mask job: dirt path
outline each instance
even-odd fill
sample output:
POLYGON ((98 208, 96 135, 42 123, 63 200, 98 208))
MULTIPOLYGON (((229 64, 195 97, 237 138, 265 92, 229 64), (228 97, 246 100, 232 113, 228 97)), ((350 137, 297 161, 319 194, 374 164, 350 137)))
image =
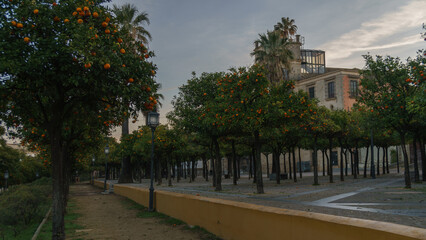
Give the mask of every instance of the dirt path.
POLYGON ((114 194, 104 195, 100 194, 101 190, 85 183, 71 186, 70 193, 71 201, 76 204, 76 213, 81 214, 75 223, 83 226, 85 229, 78 230, 73 239, 84 239, 89 240, 93 239, 112 240, 133 240, 148 239, 152 240, 169 239, 189 240, 202 239, 210 239, 207 235, 201 231, 190 230, 184 225, 177 225, 166 223, 157 217, 141 218, 137 216, 140 210, 131 207, 131 203, 126 199, 120 196, 114 194))

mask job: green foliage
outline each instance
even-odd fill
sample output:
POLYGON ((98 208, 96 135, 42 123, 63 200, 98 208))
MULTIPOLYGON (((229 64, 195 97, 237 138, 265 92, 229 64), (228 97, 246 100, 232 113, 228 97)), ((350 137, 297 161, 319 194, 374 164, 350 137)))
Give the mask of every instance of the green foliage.
POLYGON ((9 190, 0 195, 0 226, 7 227, 15 232, 14 235, 15 236, 22 231, 26 232, 27 226, 40 222, 50 205, 50 198, 51 188, 49 184, 51 184, 51 180, 46 178, 42 178, 30 184, 13 186, 9 188, 9 190))

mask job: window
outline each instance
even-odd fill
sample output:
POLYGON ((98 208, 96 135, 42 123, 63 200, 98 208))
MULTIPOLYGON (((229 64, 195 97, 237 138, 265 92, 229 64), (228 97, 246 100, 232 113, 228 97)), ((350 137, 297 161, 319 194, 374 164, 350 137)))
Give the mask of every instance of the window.
POLYGON ((308 89, 308 93, 309 99, 311 99, 315 98, 315 87, 309 87, 308 89))
POLYGON ((354 80, 351 80, 350 83, 350 97, 357 97, 358 95, 358 81, 354 80))
POLYGON ((326 96, 327 94, 327 98, 335 98, 335 83, 333 80, 332 82, 328 82, 327 85, 327 91, 328 89, 326 96))

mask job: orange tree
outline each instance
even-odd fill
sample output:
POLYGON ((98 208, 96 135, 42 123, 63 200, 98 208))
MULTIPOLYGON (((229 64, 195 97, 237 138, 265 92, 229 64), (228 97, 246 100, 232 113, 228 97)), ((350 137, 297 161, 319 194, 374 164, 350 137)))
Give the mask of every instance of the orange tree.
POLYGON ((254 65, 249 68, 245 68, 233 69, 221 79, 217 80, 216 100, 218 108, 213 120, 213 124, 216 125, 225 132, 235 132, 235 130, 247 133, 251 135, 255 154, 255 164, 257 193, 264 193, 262 176, 261 155, 261 130, 270 123, 269 121, 271 112, 269 109, 269 105, 271 98, 269 83, 265 75, 264 67, 258 65, 254 65))
MULTIPOLYGON (((68 136, 67 131, 88 127, 100 132, 121 122, 125 112, 135 115, 141 110, 151 110, 156 103, 156 91, 158 87, 153 78, 156 68, 148 59, 153 56, 152 52, 144 53, 145 49, 139 42, 129 39, 128 34, 118 29, 116 21, 108 9, 102 6, 103 0, 86 1, 76 0, 54 2, 41 0, 2 0, 0 12, 0 75, 1 79, 0 92, 0 116, 7 126, 14 128, 14 133, 19 136, 28 136, 27 132, 34 129, 43 140, 41 144, 48 144, 52 163, 53 193, 52 239, 65 239, 64 223, 67 159, 66 154, 70 145, 79 140, 68 136), (122 42, 132 42, 138 51, 126 51, 122 46, 122 42), (96 120, 100 124, 93 124, 96 120)), ((27 138, 27 141, 38 139, 27 138)))
POLYGON ((407 151, 405 146, 408 134, 417 123, 416 118, 417 113, 407 109, 409 105, 408 100, 415 95, 419 91, 418 80, 412 75, 410 75, 410 68, 407 64, 403 64, 398 58, 377 56, 375 60, 371 55, 364 56, 366 63, 364 70, 362 70, 361 87, 360 96, 358 100, 360 104, 366 107, 376 117, 370 121, 380 122, 382 129, 389 127, 395 130, 399 135, 401 141, 404 159, 405 177, 405 184, 406 188, 411 188, 411 184, 407 151))
MULTIPOLYGON (((424 146, 425 145, 426 137, 425 131, 420 131, 426 127, 426 74, 425 70, 426 60, 426 50, 421 50, 423 51, 419 51, 417 57, 409 60, 408 64, 410 68, 410 79, 412 79, 412 84, 419 89, 413 95, 408 97, 407 102, 407 108, 409 112, 415 114, 416 118, 416 124, 413 130, 414 134, 414 138, 420 143, 420 146, 424 146)), ((426 182, 426 156, 425 149, 421 147, 420 150, 422 162, 422 180, 426 182)), ((426 32, 422 35, 426 36, 426 32)))
POLYGON ((193 72, 193 77, 188 80, 187 84, 179 88, 179 95, 175 97, 172 103, 174 110, 168 114, 168 118, 172 124, 173 128, 181 129, 187 133, 198 133, 202 136, 211 140, 214 151, 215 160, 214 165, 215 173, 213 183, 216 191, 222 191, 221 180, 221 172, 222 172, 219 138, 225 135, 227 129, 224 126, 218 117, 222 105, 219 106, 220 101, 219 96, 216 96, 218 87, 223 76, 223 73, 202 73, 198 78, 193 72))

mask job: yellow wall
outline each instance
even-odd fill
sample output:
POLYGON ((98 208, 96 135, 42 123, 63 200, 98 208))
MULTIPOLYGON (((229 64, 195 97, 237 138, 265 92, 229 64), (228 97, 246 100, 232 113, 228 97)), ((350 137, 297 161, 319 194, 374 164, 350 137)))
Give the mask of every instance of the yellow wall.
MULTIPOLYGON (((416 228, 389 223, 336 216, 270 207, 238 202, 163 191, 155 191, 154 203, 157 211, 181 220, 190 225, 200 226, 216 235, 225 239, 263 240, 274 239, 304 240, 308 239, 323 240, 360 239, 385 240, 426 239, 426 229, 416 228)), ((123 185, 113 185, 115 193, 129 198, 143 205, 148 207, 149 190, 123 185)))

